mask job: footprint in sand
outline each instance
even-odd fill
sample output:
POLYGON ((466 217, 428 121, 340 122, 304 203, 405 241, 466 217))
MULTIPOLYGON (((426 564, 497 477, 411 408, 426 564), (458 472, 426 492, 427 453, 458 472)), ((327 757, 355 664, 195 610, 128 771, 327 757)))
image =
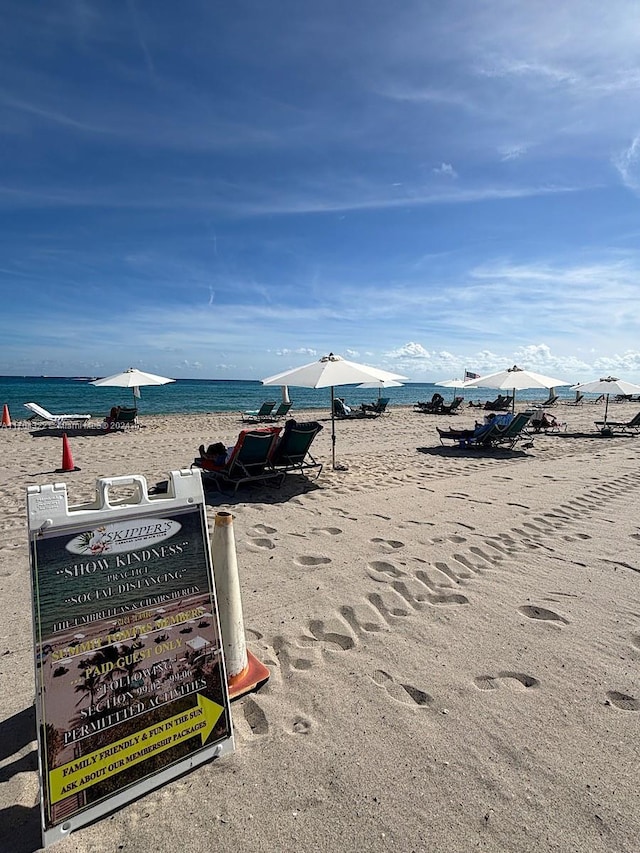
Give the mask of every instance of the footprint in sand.
POLYGON ((403 704, 410 705, 417 705, 421 707, 429 705, 433 700, 429 694, 410 684, 400 683, 396 681, 393 677, 383 670, 376 670, 373 674, 372 679, 376 684, 385 689, 390 696, 395 700, 403 704))
POLYGON ((301 716, 296 716, 292 722, 291 731, 294 734, 300 734, 305 735, 310 733, 314 723, 310 720, 301 716))
POLYGON ((525 605, 518 608, 518 611, 529 618, 537 620, 550 621, 557 621, 565 624, 569 624, 568 620, 551 610, 545 608, 528 605, 525 605))
POLYGON ((264 550, 270 550, 275 549, 276 545, 272 540, 265 538, 256 538, 254 539, 250 539, 248 543, 249 547, 253 549, 264 550))
POLYGON ((539 687, 539 682, 535 677, 522 673, 510 671, 501 671, 497 676, 483 675, 474 678, 474 683, 477 688, 481 690, 491 690, 496 689, 500 686, 499 681, 503 679, 513 679, 525 688, 534 688, 539 687))
POLYGON ((329 564, 332 560, 330 558, 325 556, 303 555, 294 558, 293 561, 296 565, 306 568, 314 568, 323 565, 329 564))
POLYGON ((312 528, 311 532, 315 534, 319 534, 331 536, 335 536, 340 534, 343 532, 341 528, 335 527, 322 527, 320 528, 312 528))
POLYGON ((367 569, 369 569, 369 576, 376 580, 381 580, 375 573, 382 573, 395 578, 405 575, 406 573, 397 568, 391 563, 384 561, 372 561, 367 564, 367 569))
POLYGON ((337 630, 334 631, 326 630, 325 622, 321 620, 311 620, 309 624, 309 629, 314 639, 324 644, 333 650, 340 650, 345 651, 353 648, 356 645, 354 639, 350 636, 337 630))
POLYGON ((404 542, 397 540, 388 540, 377 537, 372 539, 371 538, 371 542, 392 550, 403 548, 405 544, 404 542))
POLYGON ((640 710, 640 701, 634 697, 617 691, 610 691, 606 693, 608 701, 604 704, 609 704, 619 709, 627 711, 636 711, 640 710))
POLYGON ((260 523, 254 526, 248 533, 247 535, 252 536, 270 536, 277 533, 277 529, 267 525, 260 523))
POLYGON ((258 735, 262 735, 267 733, 269 729, 268 721, 264 712, 256 702, 251 698, 247 698, 244 702, 242 710, 246 721, 250 727, 253 734, 258 735))

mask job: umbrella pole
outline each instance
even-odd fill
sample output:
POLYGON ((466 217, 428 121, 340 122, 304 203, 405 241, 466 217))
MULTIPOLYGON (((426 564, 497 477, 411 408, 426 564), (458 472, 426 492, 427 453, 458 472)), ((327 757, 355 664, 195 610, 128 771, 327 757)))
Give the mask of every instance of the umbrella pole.
POLYGON ((335 456, 335 446, 336 442, 335 425, 335 419, 334 396, 334 386, 331 386, 331 418, 332 432, 331 436, 332 448, 332 467, 334 471, 336 469, 335 456))
POLYGON ((512 415, 515 415, 515 396, 516 390, 514 387, 512 394, 512 415))
POLYGON ((607 418, 608 406, 609 399, 609 395, 607 392, 606 396, 606 400, 604 418, 604 427, 606 427, 607 418))

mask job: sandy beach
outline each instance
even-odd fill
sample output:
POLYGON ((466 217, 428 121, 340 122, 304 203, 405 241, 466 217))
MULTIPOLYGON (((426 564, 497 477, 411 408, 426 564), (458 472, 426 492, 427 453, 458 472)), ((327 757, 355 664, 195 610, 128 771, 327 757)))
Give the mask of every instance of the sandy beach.
MULTIPOLYGON (((290 474, 280 489, 242 486, 234 496, 206 490, 210 533, 217 510, 233 512, 248 646, 272 672, 265 687, 232 703, 236 753, 195 770, 58 843, 60 853, 207 851, 297 853, 326 852, 467 853, 471 850, 636 853, 640 848, 640 525, 636 503, 640 488, 640 437, 602 438, 593 427, 604 407, 587 403, 580 406, 556 405, 552 411, 568 428, 534 437, 533 447, 508 451, 464 451, 440 446, 435 426, 472 426, 479 411, 466 408, 454 417, 438 417, 395 406, 386 417, 337 423, 336 458, 347 470, 332 471, 330 422, 326 412, 295 413, 299 420, 320 419, 324 426, 312 449, 325 468, 317 480, 290 474)), ((0 851, 30 853, 40 846, 31 605, 25 500, 26 486, 64 481, 72 505, 92 500, 97 477, 142 473, 151 487, 192 462, 201 443, 233 443, 243 425, 238 413, 141 417, 143 428, 125 433, 69 432, 76 472, 56 475, 63 451, 60 436, 7 428, 0 432, 3 464, 0 476, 0 584, 3 616, 0 635, 0 851)), ((626 422, 637 413, 638 403, 611 404, 609 418, 626 422)))

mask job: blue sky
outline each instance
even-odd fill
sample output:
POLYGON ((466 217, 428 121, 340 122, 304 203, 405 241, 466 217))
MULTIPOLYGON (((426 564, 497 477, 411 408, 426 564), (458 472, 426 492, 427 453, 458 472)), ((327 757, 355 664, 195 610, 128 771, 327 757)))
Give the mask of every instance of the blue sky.
POLYGON ((260 378, 312 360, 330 351, 427 381, 518 365, 576 382, 611 373, 640 382, 640 18, 636 2, 464 0, 348 0, 211 3, 207 0, 135 0, 32 2, 0 0, 0 218, 0 374, 105 375, 132 366, 173 377, 260 378))

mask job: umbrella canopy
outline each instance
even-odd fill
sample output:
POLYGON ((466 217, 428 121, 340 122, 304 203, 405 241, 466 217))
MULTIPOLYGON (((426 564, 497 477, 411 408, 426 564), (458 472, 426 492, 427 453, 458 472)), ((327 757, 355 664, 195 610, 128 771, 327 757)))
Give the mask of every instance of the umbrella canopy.
POLYGON ((560 386, 572 385, 568 381, 550 377, 525 369, 520 368, 515 365, 507 370, 469 380, 464 383, 463 387, 485 387, 497 390, 505 390, 512 391, 512 410, 515 410, 515 399, 516 391, 534 388, 553 388, 560 386))
POLYGON ((132 388, 135 404, 135 397, 140 397, 138 388, 142 386, 163 385, 173 382, 176 380, 144 372, 134 368, 130 368, 120 373, 92 381, 90 384, 98 386, 121 387, 132 388))
POLYGON ((393 379, 386 380, 370 381, 361 383, 356 387, 363 389, 378 388, 378 397, 381 398, 381 392, 383 388, 398 387, 402 387, 403 383, 393 379))
POLYGON ((457 378, 454 378, 449 380, 445 380, 434 383, 438 387, 453 388, 454 397, 455 399, 456 391, 459 388, 464 388, 465 384, 465 380, 457 378))
POLYGON ((610 394, 620 394, 627 395, 640 393, 640 386, 611 376, 608 377, 589 381, 590 382, 577 384, 572 386, 572 390, 602 394, 606 394, 605 401, 605 409, 603 431, 606 430, 606 425, 609 397, 610 394))
POLYGON ((374 382, 407 379, 401 375, 349 361, 337 355, 331 353, 317 361, 261 380, 264 385, 289 385, 313 388, 320 388, 329 387, 331 391, 332 449, 332 465, 335 470, 335 432, 334 387, 342 385, 356 385, 363 382, 376 381, 374 382))

